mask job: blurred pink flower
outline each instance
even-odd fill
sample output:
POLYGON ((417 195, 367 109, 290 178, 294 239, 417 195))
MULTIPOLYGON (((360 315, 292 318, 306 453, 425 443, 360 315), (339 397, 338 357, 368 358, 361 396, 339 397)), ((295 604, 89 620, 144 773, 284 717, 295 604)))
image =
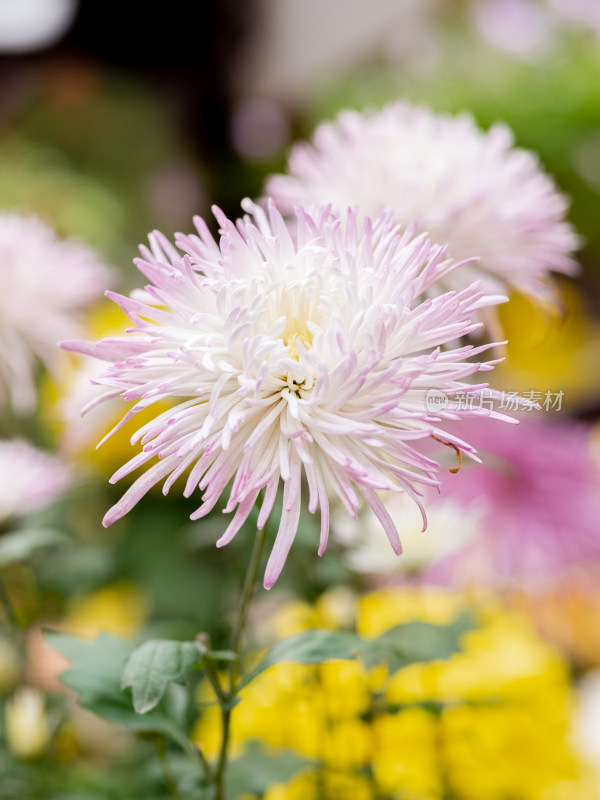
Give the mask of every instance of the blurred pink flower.
POLYGON ((423 235, 399 234, 389 214, 359 226, 354 212, 341 219, 322 206, 311 215, 300 209, 293 235, 272 203, 268 215, 248 200, 242 205, 250 215, 235 224, 215 209, 222 233, 217 244, 202 219, 196 218, 197 235, 178 237, 183 256, 157 231, 136 265, 150 282, 145 291, 125 297, 108 292, 134 323, 124 336, 105 338, 98 343, 66 342, 62 346, 112 363, 96 380, 111 389, 104 397, 138 401, 121 422, 159 401, 168 400, 178 403, 140 428, 131 443, 141 441, 143 450, 112 476, 113 483, 141 466, 154 462, 104 517, 107 526, 127 513, 154 484, 166 478, 163 493, 189 469, 184 495, 189 497, 197 486, 205 494, 192 520, 210 513, 231 481, 225 513, 236 512, 217 546, 226 545, 238 533, 264 489, 257 527, 265 526, 283 480, 283 507, 278 533, 265 573, 265 586, 271 587, 279 575, 296 534, 301 507, 302 473, 307 479, 309 512, 321 511, 320 554, 325 550, 329 529, 328 485, 353 517, 360 505, 359 492, 379 518, 396 553, 402 552, 398 532, 375 491, 407 492, 419 503, 415 484, 437 485, 437 464, 417 447, 433 437, 472 456, 471 446, 436 426, 438 422, 476 414, 505 418, 477 404, 428 410, 427 395, 432 388, 450 397, 467 392, 478 398, 485 384, 469 385, 464 379, 493 365, 475 358, 490 346, 455 348, 451 343, 479 327, 472 319, 476 312, 503 299, 483 294, 476 285, 422 302, 416 298, 456 266, 423 235))
POLYGON ((479 129, 469 115, 452 116, 398 102, 373 112, 343 111, 335 121, 318 126, 310 143, 297 143, 291 150, 287 175, 273 175, 267 180, 266 190, 287 214, 296 206, 330 202, 335 210, 358 206, 360 213, 371 216, 390 206, 397 222, 404 225, 415 223, 418 232, 427 232, 434 242, 447 245, 449 256, 455 259, 479 258, 479 262, 465 264, 443 277, 444 287, 460 290, 480 278, 485 292, 505 291, 512 287, 535 297, 548 298, 553 295, 546 281, 551 270, 571 274, 577 270, 571 254, 579 242, 571 226, 565 222, 567 203, 550 178, 542 170, 534 154, 514 147, 513 135, 505 125, 496 124, 487 132, 479 129))
POLYGON ((597 0, 549 0, 550 7, 556 12, 559 17, 577 27, 581 27, 589 29, 600 37, 600 5, 597 0))
POLYGON ((552 18, 547 9, 534 0, 478 0, 470 9, 471 16, 478 31, 487 42, 500 49, 524 58, 538 57, 549 47, 555 34, 552 18))
POLYGON ((502 431, 474 422, 466 423, 464 435, 478 448, 484 463, 476 469, 466 469, 442 483, 455 503, 463 503, 466 515, 473 506, 479 514, 479 533, 461 550, 432 570, 432 576, 488 587, 508 588, 512 585, 543 588, 562 578, 570 567, 600 561, 600 468, 592 452, 591 434, 587 424, 571 422, 550 422, 536 418, 522 419, 518 429, 503 427, 502 431))
POLYGON ((80 335, 79 315, 83 306, 100 297, 110 278, 110 272, 100 261, 92 250, 73 240, 59 240, 53 230, 38 219, 9 213, 0 213, 0 280, 2 289, 0 296, 0 405, 10 401, 16 411, 23 413, 32 411, 36 403, 35 376, 37 359, 47 368, 52 370, 60 354, 56 344, 58 340, 80 335))
POLYGON ((59 497, 71 484, 71 475, 67 467, 55 457, 22 439, 0 440, 0 523, 16 517, 40 510, 59 497))

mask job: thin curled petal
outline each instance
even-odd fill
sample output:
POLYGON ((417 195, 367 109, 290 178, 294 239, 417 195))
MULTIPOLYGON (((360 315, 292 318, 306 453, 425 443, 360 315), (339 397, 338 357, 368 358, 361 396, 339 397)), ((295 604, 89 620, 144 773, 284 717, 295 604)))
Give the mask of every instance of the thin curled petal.
POLYGON ((261 530, 273 514, 281 482, 283 491, 281 519, 265 574, 265 587, 273 586, 293 544, 305 495, 309 512, 320 515, 319 556, 325 551, 329 532, 330 496, 337 497, 354 518, 364 498, 379 518, 396 553, 402 552, 400 540, 379 492, 406 493, 422 508, 419 486, 438 486, 438 463, 422 445, 437 442, 442 452, 448 444, 475 459, 474 449, 447 429, 467 416, 503 417, 482 403, 486 383, 473 383, 473 375, 494 365, 481 359, 488 347, 457 347, 455 341, 475 329, 473 313, 500 300, 475 285, 423 299, 440 278, 457 266, 423 234, 400 230, 389 213, 361 222, 356 209, 341 218, 324 205, 310 213, 299 208, 297 230, 287 228, 274 203, 265 212, 247 200, 243 206, 248 215, 234 223, 215 210, 222 231, 217 241, 199 219, 196 236, 177 235, 177 250, 156 232, 137 265, 150 283, 129 298, 113 295, 132 322, 124 334, 95 344, 69 342, 67 347, 109 362, 95 381, 134 403, 122 420, 131 421, 143 409, 147 418, 130 440, 139 450, 111 479, 117 481, 137 468, 146 469, 104 518, 108 525, 128 512, 152 486, 162 481, 165 494, 179 476, 187 475, 184 497, 200 491, 203 500, 190 518, 204 518, 223 499, 224 513, 234 515, 216 545, 226 546, 243 528, 262 493, 257 525, 261 530), (430 391, 442 393, 448 403, 430 408, 430 391), (461 405, 460 396, 472 398, 474 403, 461 405))

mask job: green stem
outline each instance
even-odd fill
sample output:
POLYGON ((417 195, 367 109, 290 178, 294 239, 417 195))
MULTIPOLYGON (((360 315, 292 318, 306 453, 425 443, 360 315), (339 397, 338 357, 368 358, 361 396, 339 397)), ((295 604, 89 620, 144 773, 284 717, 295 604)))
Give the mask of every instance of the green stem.
POLYGON ((7 623, 12 630, 14 634, 18 637, 20 630, 20 624, 16 613, 5 585, 3 576, 0 571, 0 602, 4 608, 7 623))
POLYGON ((206 776, 209 781, 213 780, 213 775, 211 767, 203 752, 197 744, 194 748, 195 756, 200 763, 204 772, 206 776))
POLYGON ((165 786, 169 794, 173 798, 177 798, 178 794, 177 785, 168 760, 166 745, 164 738, 160 736, 155 738, 154 742, 157 755, 165 786))
POLYGON ((224 787, 224 782, 228 759, 229 742, 231 723, 231 706, 221 707, 221 724, 222 728, 221 739, 221 746, 217 766, 215 773, 215 800, 225 800, 224 787))
POLYGON ((225 705, 229 702, 229 695, 224 690, 220 682, 218 672, 214 664, 209 659, 205 659, 203 663, 206 677, 210 683, 221 707, 225 705))
POLYGON ((171 731, 171 737, 182 749, 204 774, 206 778, 210 783, 214 783, 214 776, 210 765, 199 745, 194 743, 182 732, 175 730, 171 731))
MULTIPOLYGON (((241 646, 241 642, 245 627, 256 582, 267 535, 268 523, 262 530, 257 532, 252 551, 241 596, 238 616, 234 625, 229 649, 237 656, 239 656, 241 646)), ((230 662, 229 677, 229 688, 230 694, 234 694, 239 658, 230 662)))
POLYGON ((227 766, 231 723, 231 715, 237 693, 238 665, 242 639, 257 578, 267 534, 267 524, 262 531, 257 531, 248 567, 240 601, 239 611, 233 629, 229 648, 236 657, 230 664, 228 675, 228 687, 226 691, 222 689, 220 683, 217 693, 221 709, 221 720, 222 726, 221 745, 215 773, 215 800, 225 800, 224 789, 224 779, 227 766))

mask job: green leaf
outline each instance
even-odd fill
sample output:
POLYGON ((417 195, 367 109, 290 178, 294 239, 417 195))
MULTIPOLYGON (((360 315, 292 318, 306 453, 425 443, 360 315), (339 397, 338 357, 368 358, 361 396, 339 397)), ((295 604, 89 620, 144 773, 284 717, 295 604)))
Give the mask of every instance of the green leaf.
POLYGON ((121 639, 102 633, 94 642, 70 635, 54 632, 46 632, 46 637, 51 646, 72 662, 72 667, 61 674, 61 681, 80 696, 81 705, 104 719, 138 732, 151 732, 163 734, 177 743, 196 759, 194 747, 185 733, 163 709, 156 709, 142 716, 133 711, 130 695, 121 689, 121 680, 124 664, 131 654, 132 646, 121 639))
POLYGON ((116 698, 124 701, 128 699, 121 689, 120 683, 124 664, 132 650, 132 646, 122 639, 103 633, 95 640, 89 640, 73 635, 55 632, 46 632, 46 637, 52 647, 72 662, 72 668, 62 673, 61 681, 80 696, 82 704, 86 707, 99 698, 116 698))
POLYGON ((359 636, 350 632, 312 629, 277 642, 270 648, 259 664, 244 677, 243 685, 245 685, 271 666, 283 662, 292 662, 304 664, 318 664, 337 659, 348 660, 355 658, 364 642, 359 636))
POLYGON ((178 725, 163 712, 159 710, 155 710, 143 715, 137 714, 131 706, 130 699, 125 695, 125 702, 121 702, 114 698, 95 698, 92 702, 85 704, 81 702, 83 706, 104 719, 133 731, 143 733, 160 733, 178 744, 187 752, 193 750, 194 746, 185 733, 178 725))
POLYGON ((392 673, 412 663, 425 662, 449 658, 460 650, 460 640, 463 634, 475 627, 472 616, 467 613, 461 615, 448 625, 442 626, 417 621, 403 624, 390 629, 376 639, 364 643, 360 651, 368 668, 380 664, 385 664, 392 673))
POLYGON ((475 626, 470 615, 464 614, 445 627, 423 622, 412 622, 397 626, 375 639, 367 640, 351 632, 323 630, 309 630, 275 643, 259 663, 243 679, 244 686, 271 666, 283 662, 292 662, 304 664, 318 664, 337 659, 348 660, 361 656, 368 668, 385 663, 392 673, 412 663, 448 658, 460 649, 460 639, 463 633, 475 626))
POLYGON ((269 787, 276 783, 286 783, 299 771, 315 763, 286 750, 278 751, 267 751, 257 743, 253 741, 248 747, 244 755, 229 763, 226 779, 227 797, 238 797, 244 794, 254 794, 261 797, 269 787))
POLYGON ((156 707, 163 696, 169 683, 174 682, 182 682, 202 656, 199 649, 195 643, 156 639, 145 642, 132 653, 127 660, 122 677, 121 688, 131 688, 134 708, 137 713, 144 714, 156 707))
POLYGON ((14 531, 3 535, 0 539, 0 566, 27 560, 35 550, 45 547, 65 542, 67 538, 63 532, 50 528, 41 528, 37 529, 26 529, 14 531))

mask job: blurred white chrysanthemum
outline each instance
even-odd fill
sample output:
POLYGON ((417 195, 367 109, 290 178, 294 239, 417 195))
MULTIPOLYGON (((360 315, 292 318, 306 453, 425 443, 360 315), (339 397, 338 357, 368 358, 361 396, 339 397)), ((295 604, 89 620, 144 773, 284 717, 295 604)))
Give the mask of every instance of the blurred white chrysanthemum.
POLYGON ((307 206, 316 203, 331 203, 335 210, 357 206, 361 214, 373 215, 390 206, 397 222, 406 225, 414 223, 418 232, 427 232, 434 242, 448 246, 448 255, 455 259, 479 258, 444 277, 444 287, 460 290, 479 278, 485 291, 506 291, 507 286, 541 299, 552 296, 546 281, 551 270, 570 274, 576 270, 571 255, 578 245, 577 235, 564 219, 568 204, 532 153, 513 147, 513 135, 505 125, 496 124, 487 132, 479 129, 469 115, 449 116, 399 102, 370 113, 342 112, 335 122, 320 124, 310 142, 294 145, 288 163, 288 174, 270 176, 265 189, 283 211, 290 213, 296 205, 307 206))
POLYGON ((80 335, 79 314, 82 307, 100 296, 110 278, 110 271, 99 260, 93 251, 76 241, 58 239, 54 231, 38 219, 3 212, 0 216, 0 280, 2 288, 0 296, 0 406, 9 400, 16 411, 25 413, 34 409, 36 400, 35 375, 38 359, 46 368, 53 369, 60 354, 57 347, 57 340, 80 335))
POLYGON ((368 509, 355 520, 336 509, 332 515, 332 536, 346 548, 346 559, 350 567, 357 572, 382 575, 400 571, 407 573, 417 570, 424 571, 448 556, 460 550, 479 533, 483 509, 478 507, 476 499, 470 507, 454 501, 451 494, 427 504, 428 529, 423 530, 422 522, 416 506, 406 494, 391 495, 386 502, 386 508, 397 527, 403 546, 403 558, 399 561, 390 557, 389 544, 383 535, 375 517, 368 509))
POLYGON ((473 319, 479 310, 503 300, 474 286, 422 301, 423 294, 456 266, 423 235, 399 234, 389 213, 359 226, 354 212, 342 219, 323 206, 311 215, 299 209, 293 234, 272 203, 268 215, 247 200, 243 206, 251 215, 234 224, 216 210, 222 233, 217 244, 200 218, 196 222, 199 236, 179 236, 178 251, 160 234, 153 234, 136 265, 150 282, 144 295, 119 296, 109 293, 134 323, 124 336, 108 337, 96 344, 77 341, 64 343, 65 347, 112 363, 96 380, 110 389, 105 397, 136 401, 122 422, 166 399, 177 403, 142 426, 133 438, 143 449, 111 478, 116 481, 140 467, 150 465, 105 517, 108 525, 127 513, 153 485, 164 479, 165 494, 178 477, 189 471, 184 494, 188 497, 197 487, 204 492, 202 504, 191 518, 206 516, 232 482, 225 512, 237 511, 218 544, 225 545, 236 535, 264 490, 258 525, 262 529, 272 511, 281 481, 284 485, 281 521, 264 580, 270 587, 278 577, 295 536, 300 516, 303 472, 308 485, 308 510, 321 512, 320 554, 325 550, 329 529, 328 489, 338 496, 352 517, 360 505, 359 492, 381 522, 397 554, 401 549, 398 533, 376 491, 406 492, 418 502, 416 485, 436 485, 438 465, 418 446, 433 439, 472 455, 473 448, 437 425, 466 416, 500 416, 480 400, 484 384, 468 384, 464 379, 493 365, 476 359, 488 346, 454 348, 450 343, 480 327, 473 319), (432 413, 427 400, 431 389, 448 397, 471 395, 473 403, 449 403, 432 413))
POLYGON ((13 440, 0 440, 0 474, 3 478, 0 482, 0 522, 42 509, 54 500, 68 488, 71 482, 70 470, 55 457, 35 447, 22 438, 13 440))

